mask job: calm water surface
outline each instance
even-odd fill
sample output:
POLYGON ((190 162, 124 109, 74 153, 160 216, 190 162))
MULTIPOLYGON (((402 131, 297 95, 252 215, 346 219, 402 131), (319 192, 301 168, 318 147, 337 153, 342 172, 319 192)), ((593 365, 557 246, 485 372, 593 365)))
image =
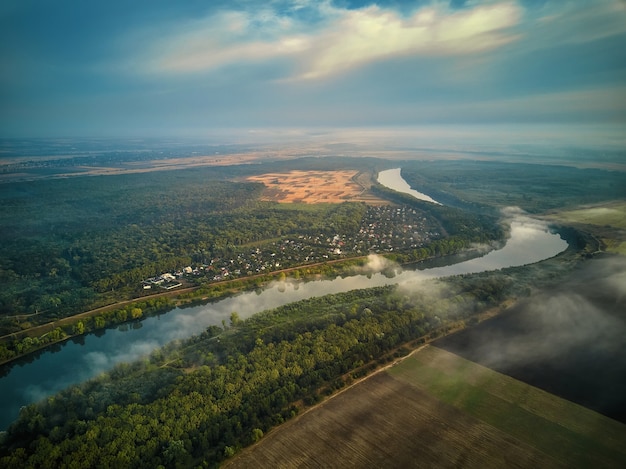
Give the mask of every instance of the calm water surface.
POLYGON ((417 199, 426 201, 441 205, 441 204, 426 194, 415 190, 409 186, 409 184, 401 177, 401 168, 396 168, 379 172, 378 178, 378 182, 383 185, 393 189, 397 191, 411 195, 417 199))

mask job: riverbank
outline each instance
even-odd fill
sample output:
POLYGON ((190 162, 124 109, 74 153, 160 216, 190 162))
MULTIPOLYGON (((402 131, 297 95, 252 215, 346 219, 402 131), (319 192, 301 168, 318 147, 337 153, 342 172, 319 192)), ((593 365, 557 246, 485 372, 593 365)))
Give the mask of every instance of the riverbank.
MULTIPOLYGON (((54 345, 89 334, 127 323, 133 323, 155 315, 163 314, 175 308, 207 304, 246 291, 258 290, 277 280, 285 280, 288 276, 298 282, 334 278, 340 276, 351 276, 361 273, 369 257, 361 256, 352 258, 335 260, 278 270, 270 273, 223 281, 176 291, 170 291, 105 306, 0 338, 0 367, 8 366, 13 362, 34 353, 39 353, 54 345), (160 299, 168 299, 164 304, 149 304, 160 299)), ((465 262, 481 256, 485 253, 470 247, 458 253, 445 256, 435 256, 415 262, 410 259, 405 264, 413 269, 440 268, 460 262, 465 262)), ((566 226, 559 226, 557 230, 568 243, 568 250, 578 251, 583 249, 587 256, 601 248, 593 236, 566 226)), ((386 275, 394 276, 393 264, 389 264, 383 271, 391 269, 386 275)), ((387 254, 397 261, 398 254, 387 254)))
MULTIPOLYGON (((369 256, 345 258, 277 270, 272 272, 196 286, 173 291, 168 291, 123 301, 101 307, 0 337, 0 368, 32 354, 39 353, 55 345, 93 333, 139 321, 151 316, 163 314, 175 308, 208 304, 242 292, 253 291, 265 287, 273 281, 289 278, 297 282, 303 282, 335 278, 339 276, 351 276, 361 274, 369 256), (164 305, 146 310, 143 305, 162 298, 170 300, 164 305), (39 345, 33 341, 49 335, 53 333, 53 339, 39 345), (132 309, 141 308, 141 316, 132 317, 132 309), (125 319, 119 319, 115 312, 126 311, 125 319), (12 351, 19 353, 10 357, 5 356, 12 351), (102 318, 106 321, 98 323, 94 318, 102 318), (17 350, 21 343, 23 349, 17 350), (83 325, 77 328, 79 322, 83 325)), ((484 250, 468 248, 455 253, 429 257, 417 260, 408 255, 400 256, 407 261, 393 264, 399 260, 399 253, 376 254, 382 257, 390 257, 393 261, 383 271, 391 270, 387 275, 393 275, 393 265, 408 267, 421 270, 436 267, 441 267, 470 260, 484 255, 484 250)))
POLYGON ((13 362, 69 340, 110 328, 139 321, 157 314, 163 314, 177 307, 204 304, 222 299, 246 291, 262 288, 271 282, 289 275, 296 279, 304 281, 323 278, 332 278, 338 275, 346 274, 346 270, 364 263, 368 256, 362 256, 354 258, 335 260, 289 268, 242 278, 221 281, 172 291, 168 291, 123 301, 101 307, 0 337, 0 357, 12 350, 17 351, 15 345, 22 342, 28 349, 10 357, 0 359, 0 368, 13 362), (129 311, 142 305, 164 298, 173 300, 168 302, 163 306, 146 311, 142 310, 141 315, 135 318, 127 314, 125 319, 97 324, 96 320, 88 324, 84 322, 99 317, 109 316, 115 318, 111 313, 127 310, 129 311), (45 337, 57 330, 57 337, 38 346, 27 340, 45 337), (79 333, 75 326, 81 321, 83 330, 79 333))
MULTIPOLYGON (((351 258, 335 260, 289 268, 242 278, 214 282, 210 284, 190 287, 174 291, 168 291, 119 302, 101 307, 0 337, 0 356, 8 350, 15 350, 15 345, 21 341, 28 349, 14 356, 0 360, 0 368, 33 354, 39 353, 49 348, 67 341, 114 327, 136 322, 158 314, 164 314, 177 307, 184 307, 208 304, 242 292, 253 291, 265 287, 273 281, 289 278, 298 282, 303 282, 333 278, 348 275, 358 275, 365 265, 369 256, 361 256, 351 258), (141 317, 106 323, 99 326, 94 322, 86 325, 82 333, 76 333, 75 325, 80 321, 93 319, 107 313, 113 313, 124 308, 132 308, 160 298, 173 299, 163 308, 158 308, 152 311, 142 311, 141 317), (34 339, 44 337, 58 329, 57 338, 38 346, 33 346, 27 339, 34 339), (13 342, 14 348, 9 347, 13 342)), ((434 256, 416 262, 412 261, 400 265, 412 266, 412 268, 426 268, 430 266, 443 266, 477 257, 482 254, 473 249, 467 249, 462 252, 445 256, 434 256)), ((398 255, 389 255, 395 258, 398 255)))

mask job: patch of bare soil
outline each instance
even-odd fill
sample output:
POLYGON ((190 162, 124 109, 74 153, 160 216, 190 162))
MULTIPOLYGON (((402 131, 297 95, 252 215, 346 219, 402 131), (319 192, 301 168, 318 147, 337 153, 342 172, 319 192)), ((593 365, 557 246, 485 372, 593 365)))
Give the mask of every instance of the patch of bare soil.
POLYGON ((346 201, 361 202, 373 204, 379 204, 385 202, 372 196, 362 182, 363 180, 358 171, 343 170, 339 171, 306 171, 295 170, 283 173, 271 173, 248 177, 247 181, 263 183, 267 188, 263 199, 283 203, 338 203, 346 201))

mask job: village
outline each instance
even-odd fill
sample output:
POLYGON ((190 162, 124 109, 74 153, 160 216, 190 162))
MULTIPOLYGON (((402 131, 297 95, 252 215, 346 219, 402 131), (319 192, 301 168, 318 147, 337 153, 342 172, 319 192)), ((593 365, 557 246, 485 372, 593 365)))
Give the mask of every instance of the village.
POLYGON ((253 248, 234 247, 230 256, 210 258, 197 254, 198 262, 193 265, 186 266, 175 272, 165 272, 158 276, 145 279, 142 283, 144 291, 156 288, 171 290, 185 285, 219 281, 265 273, 297 266, 376 253, 402 252, 419 248, 442 236, 436 223, 427 219, 421 211, 405 206, 386 206, 369 206, 358 232, 352 235, 341 234, 329 235, 300 235, 296 237, 288 237, 253 248))

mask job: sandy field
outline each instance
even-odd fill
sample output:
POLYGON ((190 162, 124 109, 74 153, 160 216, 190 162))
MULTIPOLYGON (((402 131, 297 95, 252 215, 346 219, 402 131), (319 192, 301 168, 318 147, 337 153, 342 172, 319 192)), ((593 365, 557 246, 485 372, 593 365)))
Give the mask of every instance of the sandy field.
POLYGON ((283 203, 338 203, 346 201, 359 201, 374 204, 385 203, 368 194, 367 189, 360 181, 359 172, 355 170, 321 171, 306 171, 295 170, 283 173, 270 173, 246 178, 246 181, 263 183, 267 188, 263 199, 283 203))

